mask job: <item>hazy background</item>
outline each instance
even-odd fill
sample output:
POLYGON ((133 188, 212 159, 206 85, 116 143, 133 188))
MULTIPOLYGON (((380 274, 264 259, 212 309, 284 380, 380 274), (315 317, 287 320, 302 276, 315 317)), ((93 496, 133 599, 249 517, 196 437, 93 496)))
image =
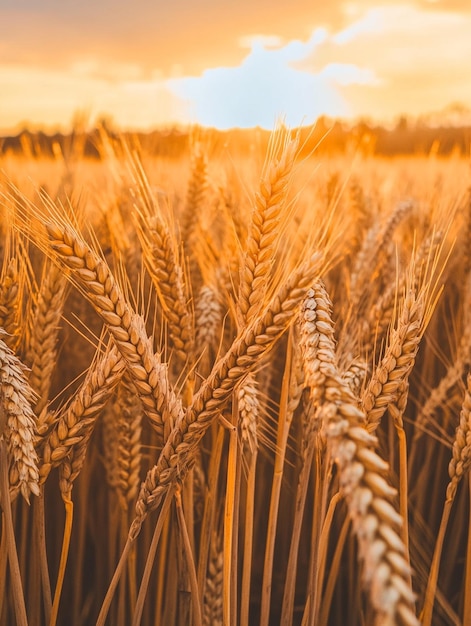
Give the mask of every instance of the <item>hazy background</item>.
POLYGON ((277 116, 284 115, 290 125, 313 122, 320 114, 350 118, 369 116, 385 122, 402 113, 415 115, 439 110, 456 101, 471 106, 471 1, 342 2, 337 0, 319 6, 311 0, 274 1, 270 0, 180 0, 75 2, 60 0, 0 0, 0 131, 17 129, 26 123, 46 127, 68 126, 77 110, 93 120, 107 114, 120 126, 143 129, 162 124, 197 123, 222 128, 259 125, 271 129, 277 116))

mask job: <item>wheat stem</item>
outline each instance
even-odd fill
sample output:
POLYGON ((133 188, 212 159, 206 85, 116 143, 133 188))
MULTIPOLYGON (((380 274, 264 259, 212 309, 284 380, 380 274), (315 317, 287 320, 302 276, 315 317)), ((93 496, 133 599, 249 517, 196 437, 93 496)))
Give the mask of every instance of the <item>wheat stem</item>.
POLYGON ((134 611, 132 626, 139 626, 141 623, 142 614, 148 588, 153 565, 155 560, 155 555, 164 524, 168 518, 173 495, 170 491, 162 506, 154 531, 151 544, 148 552, 145 566, 134 611))
POLYGON ((241 588, 240 621, 241 624, 249 624, 251 580, 252 569, 254 531, 254 522, 256 491, 256 473, 258 453, 255 449, 250 458, 248 470, 245 507, 245 526, 241 588))
POLYGON ((175 498, 178 523, 183 542, 183 548, 188 570, 192 601, 192 606, 193 610, 192 617, 192 623, 196 626, 202 626, 201 605, 200 607, 196 570, 191 545, 182 505, 180 489, 178 487, 175 491, 175 498))
MULTIPOLYGON (((3 438, 0 438, 0 497, 3 516, 4 527, 2 527, 2 535, 5 534, 5 539, 9 562, 16 620, 18 626, 28 626, 28 621, 27 616, 20 570, 14 532, 9 493, 8 466, 8 455, 6 443, 3 438)), ((0 405, 0 414, 3 408, 0 405)))
MULTIPOLYGON (((464 589, 470 589, 469 585, 471 584, 471 479, 468 473, 468 488, 470 499, 469 498, 468 518, 467 541, 465 574, 464 579, 464 589)), ((469 593, 464 593, 463 620, 463 624, 471 623, 471 599, 469 593)))
POLYGON ((37 534, 40 567, 41 583, 43 595, 43 601, 45 621, 49 625, 52 606, 52 597, 46 548, 45 510, 45 501, 44 490, 41 488, 41 492, 35 504, 34 512, 35 526, 37 534))
POLYGON ((50 626, 56 626, 61 597, 69 551, 73 518, 73 502, 69 499, 64 499, 65 515, 65 520, 63 538, 60 560, 59 567, 51 612, 50 626))
MULTIPOLYGON (((229 433, 229 448, 227 466, 226 495, 224 514, 224 537, 223 542, 224 546, 223 579, 223 619, 225 624, 230 625, 234 624, 232 588, 232 574, 236 561, 235 554, 233 557, 233 541, 235 510, 235 497, 237 466, 237 428, 232 423, 229 433)), ((237 415, 237 402, 234 403, 234 411, 237 415)))
POLYGON ((271 593, 275 544, 278 514, 279 510, 281 488, 288 436, 293 416, 293 412, 289 408, 289 395, 291 379, 293 357, 292 332, 290 332, 286 352, 285 369, 283 375, 278 421, 275 461, 270 500, 267 533, 262 583, 260 625, 267 626, 269 622, 271 593))

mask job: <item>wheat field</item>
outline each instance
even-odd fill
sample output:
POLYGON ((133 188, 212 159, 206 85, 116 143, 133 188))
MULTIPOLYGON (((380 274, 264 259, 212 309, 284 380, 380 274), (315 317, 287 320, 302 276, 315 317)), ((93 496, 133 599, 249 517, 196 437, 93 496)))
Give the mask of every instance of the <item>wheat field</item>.
POLYGON ((468 161, 455 155, 386 159, 353 152, 335 158, 304 153, 299 134, 281 127, 273 132, 267 150, 255 142, 248 154, 214 146, 202 130, 192 136, 184 156, 155 156, 127 138, 100 134, 100 160, 85 159, 78 142, 50 157, 4 155, 0 161, 0 491, 1 497, 0 624, 24 626, 291 625, 393 626, 471 624, 471 507, 469 471, 471 460, 471 202, 468 161))

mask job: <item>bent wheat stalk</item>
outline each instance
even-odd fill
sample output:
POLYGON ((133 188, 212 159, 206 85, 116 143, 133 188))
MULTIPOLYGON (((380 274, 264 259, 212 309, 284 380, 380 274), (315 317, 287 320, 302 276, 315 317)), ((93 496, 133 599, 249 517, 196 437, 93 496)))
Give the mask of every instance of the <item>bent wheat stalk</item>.
POLYGON ((130 538, 134 540, 139 533, 142 524, 149 511, 157 507, 170 486, 177 480, 182 480, 192 463, 199 443, 207 430, 231 396, 233 390, 259 362, 286 330, 290 324, 309 284, 322 268, 322 256, 316 253, 308 262, 302 264, 290 277, 286 284, 280 288, 263 314, 253 320, 241 331, 224 357, 217 361, 210 376, 206 379, 194 397, 191 407, 179 418, 162 451, 158 462, 148 473, 142 487, 136 507, 137 514, 130 528, 130 538))
POLYGON ((44 462, 41 469, 41 476, 44 481, 52 466, 59 465, 59 485, 65 509, 65 522, 60 562, 50 620, 50 626, 55 626, 58 616, 59 607, 70 545, 73 519, 73 511, 72 492, 73 484, 82 469, 88 443, 94 428, 97 416, 111 396, 115 387, 124 373, 124 361, 114 345, 109 346, 102 356, 98 351, 95 360, 88 371, 85 381, 74 397, 71 404, 58 419, 54 428, 43 446, 44 462))
POLYGON ((54 425, 43 441, 39 442, 38 446, 41 451, 41 465, 40 470, 41 482, 44 483, 53 467, 68 465, 69 471, 62 469, 61 486, 62 493, 70 495, 72 484, 81 468, 88 441, 91 435, 98 416, 105 405, 111 397, 125 370, 125 363, 116 347, 110 343, 103 353, 98 349, 94 360, 91 364, 84 381, 73 397, 72 401, 62 409, 54 419, 54 425))
POLYGON ((471 465, 471 374, 468 372, 466 390, 460 414, 459 424, 456 431, 452 452, 452 457, 449 464, 449 473, 450 481, 447 487, 446 496, 440 525, 437 537, 428 580, 422 615, 422 626, 430 626, 432 622, 433 609, 437 588, 440 562, 444 541, 452 506, 456 495, 458 486, 462 478, 469 472, 471 465))
POLYGON ((337 366, 330 300, 322 282, 318 281, 308 293, 302 308, 302 326, 301 345, 308 360, 306 367, 306 382, 311 385, 313 401, 318 404, 318 416, 321 421, 328 448, 338 468, 340 485, 346 500, 354 532, 358 540, 359 556, 363 564, 362 578, 379 623, 392 626, 393 624, 418 625, 414 610, 414 595, 410 586, 410 568, 405 557, 405 546, 397 531, 401 527, 402 519, 389 501, 397 492, 390 486, 386 477, 388 466, 374 450, 378 440, 366 431, 366 414, 357 408, 357 401, 347 384, 343 381, 337 366), (322 349, 318 337, 322 331, 322 349))
POLYGON ((280 288, 262 315, 253 320, 241 331, 224 357, 220 358, 215 365, 211 374, 194 396, 192 404, 178 419, 160 454, 157 464, 149 470, 145 480, 142 484, 136 507, 136 515, 131 525, 126 544, 107 593, 96 626, 103 626, 113 595, 126 562, 127 555, 140 532, 143 523, 149 512, 158 508, 173 486, 182 481, 194 462, 196 452, 200 441, 231 396, 236 387, 272 347, 289 326, 309 285, 323 268, 323 256, 318 252, 292 273, 286 284, 280 288))
MULTIPOLYGON (((69 270, 71 279, 87 298, 106 325, 133 378, 134 383, 142 401, 144 410, 161 441, 165 440, 172 427, 175 420, 182 411, 181 402, 175 393, 168 379, 167 366, 161 362, 159 355, 154 352, 151 340, 147 334, 142 317, 135 312, 129 304, 106 262, 90 247, 67 219, 59 215, 51 220, 45 209, 40 216, 47 231, 47 237, 40 231, 29 233, 25 216, 19 215, 19 227, 25 229, 28 236, 33 237, 35 242, 48 256, 69 270)), ((23 211, 33 210, 28 204, 23 211)))

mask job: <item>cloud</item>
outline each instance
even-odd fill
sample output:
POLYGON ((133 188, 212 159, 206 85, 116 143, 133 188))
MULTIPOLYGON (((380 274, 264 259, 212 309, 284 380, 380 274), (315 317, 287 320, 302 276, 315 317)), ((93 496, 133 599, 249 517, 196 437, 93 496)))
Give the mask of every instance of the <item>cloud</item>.
POLYGON ((438 9, 443 11, 460 13, 462 14, 471 13, 471 3, 467 0, 420 0, 417 4, 420 8, 427 9, 436 10, 438 9))
POLYGON ((458 100, 471 103, 471 72, 468 61, 471 57, 471 14, 462 14, 442 10, 439 2, 435 9, 424 11, 415 6, 403 4, 373 8, 347 28, 329 37, 299 67, 304 70, 317 71, 328 63, 344 64, 349 62, 357 66, 374 71, 377 83, 355 84, 347 86, 342 92, 357 114, 368 114, 379 118, 393 116, 401 112, 414 114, 441 109, 451 101, 458 100))
POLYGON ((332 64, 315 73, 299 69, 294 65, 310 55, 325 38, 325 30, 315 30, 308 42, 294 40, 279 46, 272 40, 268 41, 258 38, 252 39, 250 52, 239 66, 231 68, 223 67, 206 70, 200 77, 174 79, 165 82, 169 89, 180 98, 187 101, 195 121, 205 125, 214 125, 220 128, 229 128, 233 126, 260 126, 271 129, 277 118, 283 116, 289 125, 313 122, 321 113, 336 116, 348 115, 349 108, 338 87, 353 82, 367 83, 374 81, 374 72, 348 64, 332 64))

